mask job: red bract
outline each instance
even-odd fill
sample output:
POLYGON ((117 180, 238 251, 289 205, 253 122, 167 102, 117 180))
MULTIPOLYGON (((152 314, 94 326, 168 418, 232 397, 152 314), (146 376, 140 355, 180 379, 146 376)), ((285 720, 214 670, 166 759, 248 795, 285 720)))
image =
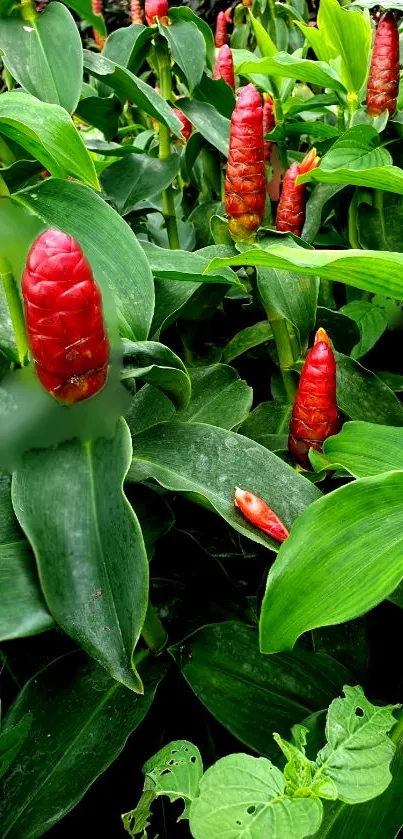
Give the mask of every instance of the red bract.
POLYGON ((222 11, 218 13, 216 22, 215 41, 215 46, 219 48, 228 43, 229 37, 227 30, 228 23, 232 21, 231 16, 231 8, 224 12, 222 11))
POLYGON ((162 22, 163 24, 167 23, 168 8, 168 4, 167 0, 145 0, 145 15, 147 23, 150 26, 154 25, 155 21, 154 19, 156 18, 162 22))
POLYGON ((296 185, 296 178, 301 174, 303 174, 315 168, 319 165, 319 158, 316 154, 316 149, 312 148, 305 156, 300 164, 293 163, 286 172, 284 177, 281 196, 277 210, 276 221, 276 228, 278 231, 291 232, 298 236, 302 235, 301 234, 305 218, 306 190, 305 184, 296 185))
POLYGON ((219 48, 215 64, 213 78, 216 79, 223 78, 226 83, 235 91, 235 86, 234 69, 232 53, 228 45, 225 44, 219 48))
MULTIPOLYGON (((263 106, 263 136, 272 131, 275 126, 275 121, 273 101, 267 93, 263 93, 263 97, 264 101, 263 106)), ((264 158, 266 162, 270 161, 272 146, 272 142, 264 139, 264 158)))
POLYGON ((192 124, 189 120, 178 108, 174 108, 173 111, 178 118, 182 124, 181 134, 185 141, 188 140, 192 132, 193 128, 192 124))
MULTIPOLYGON (((102 50, 105 44, 105 38, 93 27, 93 37, 95 42, 100 50, 102 50)), ((103 8, 103 4, 102 0, 92 0, 92 12, 95 14, 102 15, 103 8)))
POLYGON ((261 97, 252 83, 240 90, 231 120, 229 153, 225 184, 225 205, 229 220, 229 230, 235 238, 244 239, 249 238, 259 227, 263 218, 265 206, 266 183, 263 135, 263 113, 261 97))
POLYGON ((310 447, 321 451, 324 442, 328 437, 338 433, 340 426, 336 396, 336 365, 334 355, 327 334, 321 327, 316 333, 314 345, 307 355, 301 374, 300 380, 291 418, 288 446, 291 453, 298 462, 305 466, 309 466, 308 452, 310 447))
POLYGON ((234 505, 239 509, 246 519, 262 531, 278 541, 282 542, 288 537, 289 532, 280 520, 267 504, 259 497, 248 491, 243 490, 237 487, 235 490, 234 505))
POLYGON ((70 404, 89 398, 98 392, 106 382, 110 347, 103 319, 101 295, 89 265, 78 243, 70 236, 56 229, 49 229, 41 234, 34 242, 29 253, 22 281, 22 289, 28 338, 38 377, 45 389, 59 401, 70 404))
POLYGON ((143 13, 141 5, 140 0, 131 0, 130 6, 131 24, 143 24, 143 13))
POLYGON ((399 86, 399 36, 397 24, 391 12, 387 12, 381 17, 376 31, 368 81, 366 103, 368 113, 372 116, 380 115, 386 108, 391 116, 395 110, 399 86))

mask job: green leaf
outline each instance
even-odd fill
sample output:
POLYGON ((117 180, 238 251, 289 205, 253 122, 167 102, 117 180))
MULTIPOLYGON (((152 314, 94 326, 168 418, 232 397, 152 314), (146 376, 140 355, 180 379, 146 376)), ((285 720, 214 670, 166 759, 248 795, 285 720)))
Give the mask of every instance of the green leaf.
POLYGON ((185 366, 181 360, 172 350, 157 342, 134 342, 124 341, 123 368, 121 375, 122 381, 139 378, 159 389, 168 396, 177 409, 184 409, 188 405, 191 393, 191 385, 189 376, 185 366))
POLYGON ((278 750, 271 736, 273 729, 288 737, 291 726, 313 712, 326 707, 340 692, 341 686, 351 677, 345 668, 329 656, 301 649, 269 657, 263 655, 258 651, 258 630, 243 623, 232 621, 225 621, 203 627, 176 646, 170 648, 170 652, 179 665, 184 677, 194 692, 214 717, 242 742, 260 754, 278 758, 278 750))
POLYGON ((226 82, 222 78, 216 79, 212 79, 204 73, 200 82, 195 89, 193 94, 193 98, 202 102, 206 102, 213 106, 213 108, 226 118, 230 119, 235 105, 235 94, 226 82))
POLYGON ((261 651, 271 653, 292 648, 299 636, 309 629, 341 623, 364 614, 384 599, 396 588, 403 576, 403 559, 401 540, 403 521, 401 494, 403 490, 403 472, 395 472, 365 479, 343 486, 310 506, 294 525, 290 535, 281 547, 276 561, 270 570, 260 620, 261 651))
POLYGON ((301 236, 307 242, 312 243, 316 237, 319 231, 328 208, 328 204, 331 200, 343 187, 342 185, 324 184, 318 184, 313 189, 308 199, 306 206, 306 216, 301 236))
POLYGON ((73 236, 79 242, 91 265, 97 280, 111 291, 118 313, 121 336, 130 339, 142 340, 147 338, 153 313, 154 301, 152 276, 142 249, 131 229, 116 212, 92 191, 76 183, 56 181, 49 179, 41 184, 14 196, 15 200, 24 204, 36 213, 50 226, 56 226, 73 236), (117 248, 113 243, 120 243, 117 248))
POLYGON ((152 158, 145 154, 131 154, 114 163, 105 170, 101 178, 101 183, 106 198, 123 217, 132 211, 138 202, 160 193, 167 188, 178 173, 181 158, 176 153, 165 159, 158 159, 152 158))
POLYGON ((307 344, 309 336, 315 325, 317 301, 319 286, 319 280, 308 276, 300 277, 294 273, 263 268, 258 271, 257 281, 259 293, 265 309, 271 309, 285 317, 296 329, 302 349, 307 344))
POLYGON ((102 51, 102 56, 114 62, 127 69, 134 74, 139 71, 144 60, 149 45, 154 33, 152 28, 140 25, 133 24, 116 30, 109 35, 102 51))
POLYGON ((75 11, 76 11, 79 16, 89 24, 93 26, 102 36, 106 37, 107 33, 105 23, 101 14, 95 14, 92 10, 92 4, 91 0, 65 0, 65 4, 75 11))
POLYGON ((195 24, 203 35, 205 42, 207 59, 211 69, 214 69, 215 59, 215 47, 213 34, 207 23, 198 15, 193 12, 191 8, 181 6, 183 7, 169 7, 169 17, 172 22, 181 21, 188 21, 195 24))
POLYGON ((331 66, 319 61, 315 61, 294 56, 284 52, 278 52, 275 57, 257 58, 251 54, 249 60, 242 60, 235 68, 237 75, 252 76, 256 74, 262 74, 270 76, 280 76, 308 82, 321 87, 344 91, 344 86, 331 66))
POLYGON ((122 483, 130 462, 131 450, 130 435, 126 424, 121 419, 114 439, 83 443, 75 440, 60 445, 57 449, 34 450, 25 454, 13 480, 12 498, 15 512, 34 549, 45 599, 52 615, 62 628, 69 634, 116 679, 137 692, 142 692, 142 685, 133 665, 133 653, 144 622, 148 593, 148 564, 142 535, 136 516, 123 494, 122 483))
POLYGON ((206 275, 205 270, 214 254, 227 254, 232 253, 233 249, 226 246, 209 246, 192 253, 184 250, 177 250, 173 251, 160 247, 142 240, 141 244, 155 278, 179 281, 221 283, 244 287, 234 271, 225 268, 206 275))
POLYGON ((204 138, 222 153, 226 157, 228 157, 228 152, 230 125, 230 120, 222 115, 211 104, 191 99, 181 98, 180 105, 181 110, 204 138))
POLYGON ((257 18, 250 11, 249 17, 256 39, 257 44, 262 57, 275 57, 278 53, 278 49, 268 33, 257 18))
MULTIPOLYGON (((155 308, 154 315, 150 330, 150 335, 154 337, 158 337, 160 332, 164 330, 180 316, 188 303, 199 294, 203 287, 200 282, 195 282, 171 280, 155 280, 155 308)), ((169 255, 169 250, 165 248, 165 253, 169 255)), ((142 245, 146 244, 143 240, 142 245)))
POLYGON ((262 321, 252 326, 246 327, 239 332, 227 343, 222 352, 222 358, 225 363, 229 363, 250 349, 265 343, 273 338, 272 331, 268 321, 262 321))
POLYGON ((349 303, 342 307, 341 311, 346 314, 358 324, 361 335, 359 343, 352 349, 351 356, 356 359, 366 354, 375 344, 388 327, 388 320, 384 310, 367 301, 356 300, 349 303))
POLYGON ((171 50, 172 56, 174 61, 182 71, 187 81, 190 93, 197 86, 201 79, 205 65, 206 59, 206 46, 204 38, 198 27, 193 21, 189 21, 178 19, 172 21, 170 26, 163 26, 159 23, 159 29, 161 33, 167 40, 171 50))
POLYGON ((0 104, 0 132, 18 143, 40 161, 49 172, 56 177, 64 178, 72 176, 97 189, 98 181, 93 162, 80 135, 65 110, 58 105, 41 102, 29 94, 17 92, 2 93, 0 104))
POLYGON ((16 725, 4 730, 1 727, 0 734, 0 779, 8 771, 9 767, 15 759, 28 733, 32 723, 32 716, 27 713, 19 721, 16 725))
POLYGON ((195 839, 222 839, 229 836, 234 839, 242 839, 247 836, 251 839, 260 839, 264 836, 274 836, 278 839, 302 839, 306 836, 314 834, 319 827, 322 819, 322 805, 318 798, 292 798, 285 797, 285 780, 282 772, 265 758, 257 758, 244 754, 233 754, 219 760, 204 774, 200 784, 200 795, 192 803, 190 814, 190 829, 195 839))
POLYGON ((272 451, 281 450, 286 450, 288 446, 288 433, 292 407, 289 402, 283 402, 278 399, 272 401, 260 403, 249 415, 238 431, 243 435, 254 440, 272 451))
POLYGON ((324 454, 327 463, 341 467, 357 478, 367 477, 394 470, 403 470, 403 429, 379 425, 375 425, 371 422, 350 422, 345 424, 338 435, 330 438, 324 443, 324 454))
POLYGON ((389 424, 395 426, 403 425, 403 405, 388 386, 373 373, 367 370, 356 361, 339 353, 336 353, 337 369, 337 401, 341 410, 352 420, 366 420, 370 422, 381 424, 389 424))
POLYGON ((101 55, 84 50, 84 67, 91 75, 111 88, 124 100, 129 99, 140 109, 169 127, 176 136, 180 137, 182 125, 167 102, 149 85, 125 68, 101 55))
POLYGON ((348 804, 358 804, 369 800, 384 792, 391 780, 390 766, 395 750, 395 745, 387 735, 396 722, 392 712, 399 706, 393 705, 377 707, 370 703, 364 695, 362 688, 345 686, 343 690, 346 698, 338 698, 333 701, 328 710, 326 726, 327 745, 319 752, 316 761, 318 772, 330 778, 335 782, 339 799, 348 804))
POLYGON ((19 527, 14 514, 11 501, 11 478, 0 472, 0 641, 32 635, 46 630, 53 626, 53 620, 48 612, 41 592, 34 559, 30 546, 19 527))
MULTIPOLYGON (((102 98, 98 96, 89 96, 84 98, 80 99, 76 109, 75 114, 87 124, 99 129, 107 140, 115 136, 118 130, 119 120, 122 110, 121 104, 115 96, 111 96, 107 98, 102 98)), ((84 134, 87 149, 91 150, 86 139, 84 134)))
POLYGON ((8 17, 0 20, 0 48, 3 62, 13 77, 24 90, 43 101, 63 106, 70 114, 75 110, 80 96, 83 70, 82 49, 80 37, 75 21, 66 7, 62 3, 56 2, 46 7, 43 12, 27 22, 20 17, 8 17))
POLYGON ((316 328, 323 327, 330 337, 335 348, 349 356, 353 348, 360 341, 360 331, 357 323, 341 311, 337 311, 323 307, 318 307, 317 312, 316 328))
POLYGON ((151 706, 157 685, 165 671, 162 662, 144 663, 141 670, 146 687, 145 696, 136 696, 108 675, 103 668, 79 652, 59 658, 33 677, 25 686, 10 709, 5 721, 5 731, 14 726, 30 711, 32 715, 32 725, 23 743, 14 766, 4 780, 0 803, 2 830, 9 839, 16 839, 23 836, 27 839, 35 839, 47 831, 78 803, 89 787, 122 751, 129 735, 138 727, 151 706))
POLYGON ((375 200, 379 201, 371 206, 366 203, 360 203, 358 207, 358 216, 357 221, 359 241, 363 248, 375 247, 380 250, 401 251, 403 247, 401 236, 401 232, 403 221, 403 198, 399 195, 390 192, 384 193, 377 192, 375 200))

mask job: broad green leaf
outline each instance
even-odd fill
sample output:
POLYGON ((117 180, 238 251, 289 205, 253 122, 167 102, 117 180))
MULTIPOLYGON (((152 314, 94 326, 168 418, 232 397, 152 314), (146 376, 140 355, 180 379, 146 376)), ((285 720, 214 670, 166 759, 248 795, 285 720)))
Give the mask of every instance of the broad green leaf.
POLYGON ((364 420, 375 423, 397 426, 403 425, 403 405, 389 387, 373 373, 365 369, 360 363, 349 357, 336 352, 337 370, 337 401, 341 410, 352 420, 364 420))
POLYGON ((272 331, 268 321, 262 321, 252 326, 246 327, 239 332, 227 343, 222 352, 222 358, 225 363, 230 362, 250 349, 265 343, 273 338, 272 331))
POLYGON ((195 839, 244 839, 260 839, 264 836, 274 836, 278 839, 299 839, 314 834, 319 827, 322 819, 322 805, 319 799, 313 797, 292 799, 285 796, 285 780, 282 772, 265 758, 257 758, 244 754, 232 754, 219 760, 204 774, 200 784, 200 794, 192 803, 190 813, 190 829, 195 839))
POLYGON ((159 389, 167 395, 177 409, 184 409, 188 405, 191 392, 191 385, 189 376, 185 366, 181 360, 172 350, 157 342, 144 341, 136 343, 125 341, 123 355, 123 369, 120 376, 123 381, 139 378, 159 389))
POLYGON ((82 140, 71 119, 63 108, 58 105, 41 102, 29 94, 17 92, 2 93, 0 104, 0 132, 18 143, 40 161, 49 172, 56 177, 64 178, 71 176, 97 189, 98 181, 93 162, 82 140))
POLYGON ((293 271, 303 274, 316 275, 337 282, 343 282, 354 287, 399 300, 403 300, 403 254, 384 252, 354 250, 308 250, 307 248, 289 247, 281 245, 271 245, 265 249, 255 248, 244 252, 240 255, 226 259, 213 259, 206 270, 209 272, 225 266, 253 265, 257 267, 270 267, 293 271))
POLYGON ((287 402, 281 402, 278 398, 268 402, 262 402, 251 412, 238 431, 243 435, 254 440, 272 451, 288 449, 288 432, 292 406, 287 402))
POLYGON ((163 26, 159 25, 160 32, 168 41, 173 59, 184 75, 191 93, 201 80, 206 60, 206 46, 204 38, 199 29, 193 21, 189 21, 178 19, 171 22, 170 26, 163 26))
POLYGON ((154 297, 152 276, 142 249, 131 229, 116 212, 92 191, 79 184, 48 179, 40 185, 14 196, 15 200, 24 204, 36 213, 50 226, 57 226, 74 237, 79 242, 91 265, 96 279, 110 289, 118 312, 120 330, 123 337, 140 340, 147 338, 154 307, 154 297))
POLYGON ((32 450, 23 456, 21 466, 13 476, 12 499, 15 512, 34 549, 45 600, 54 620, 116 679, 137 692, 142 692, 142 685, 133 663, 133 653, 144 622, 148 593, 148 564, 141 530, 136 517, 122 491, 122 483, 130 462, 131 452, 130 433, 122 419, 112 440, 100 439, 85 444, 75 440, 62 444, 56 449, 32 450))
POLYGON ((11 193, 23 188, 33 177, 38 175, 42 168, 40 162, 36 160, 19 160, 7 167, 3 167, 1 170, 2 177, 11 193))
POLYGON ((324 444, 324 456, 326 460, 326 469, 330 465, 344 468, 356 478, 360 478, 372 476, 395 470, 403 470, 403 429, 380 425, 375 425, 371 422, 347 422, 338 435, 330 438, 324 444))
POLYGON ((198 28, 204 37, 206 48, 206 56, 211 69, 214 69, 215 59, 215 50, 214 37, 212 31, 209 26, 199 15, 195 14, 191 8, 184 6, 179 7, 169 7, 169 17, 172 22, 181 21, 188 21, 194 23, 198 28))
POLYGON ((265 268, 258 270, 257 285, 265 310, 271 309, 285 317, 296 329, 302 349, 307 344, 309 336, 315 325, 317 301, 319 286, 319 279, 307 276, 301 277, 292 273, 265 268))
POLYGON ((308 481, 273 454, 255 442, 226 430, 202 423, 189 424, 168 422, 150 428, 133 438, 133 463, 128 475, 129 480, 140 481, 152 477, 168 489, 199 494, 208 501, 214 510, 239 532, 257 542, 275 550, 279 547, 274 540, 260 532, 246 521, 233 504, 235 487, 240 486, 264 498, 287 527, 300 512, 321 494, 308 481))
POLYGON ((124 100, 129 99, 140 109, 169 127, 174 134, 180 138, 182 125, 167 102, 148 84, 125 68, 103 56, 84 50, 84 67, 91 75, 111 88, 124 100))
MULTIPOLYGON (((122 107, 120 101, 114 96, 103 98, 95 95, 81 98, 77 106, 75 113, 84 123, 99 129, 107 140, 115 136, 117 132, 119 123, 119 118, 122 112, 122 107)), ((84 133, 84 138, 87 148, 90 150, 84 133)))
POLYGON ((70 113, 75 110, 80 96, 83 67, 81 40, 75 21, 66 7, 61 3, 52 2, 38 15, 28 22, 19 17, 14 16, 0 20, 0 48, 3 62, 13 77, 25 91, 45 102, 60 105, 70 113))
POLYGON ((357 359, 369 352, 387 328, 388 324, 388 320, 384 310, 367 301, 356 300, 349 303, 342 307, 341 311, 357 322, 361 335, 359 343, 352 349, 351 356, 357 359))
POLYGON ((375 200, 372 206, 366 203, 359 203, 357 222, 359 242, 365 250, 369 247, 381 250, 398 251, 403 250, 401 232, 403 221, 403 199, 400 195, 388 192, 377 192, 375 200))
POLYGON ((208 103, 223 116, 230 119, 235 105, 235 94, 226 82, 222 78, 216 79, 212 79, 204 73, 200 82, 195 89, 193 94, 193 98, 199 101, 208 103))
POLYGON ((171 251, 142 240, 141 244, 155 278, 162 279, 180 281, 222 283, 230 285, 237 285, 243 287, 235 272, 225 268, 206 275, 205 270, 214 254, 228 254, 233 253, 233 248, 225 246, 209 246, 192 253, 184 250, 171 251))
POLYGON ((13 726, 5 730, 0 726, 0 778, 2 778, 8 770, 10 766, 17 756, 24 740, 27 736, 32 723, 32 718, 31 714, 27 713, 13 726))
POLYGON ((271 653, 292 648, 299 636, 309 629, 341 623, 364 614, 384 599, 396 588, 403 576, 402 532, 403 518, 401 499, 403 488, 403 472, 391 472, 348 484, 320 499, 303 513, 293 527, 290 535, 281 547, 276 561, 270 570, 260 620, 260 641, 262 652, 271 653))
POLYGON ((151 40, 154 34, 152 28, 140 25, 133 24, 116 30, 109 35, 102 51, 102 56, 113 61, 126 68, 135 74, 140 69, 151 40))
POLYGON ((53 621, 46 607, 40 587, 34 558, 30 546, 19 527, 13 511, 11 500, 11 478, 0 472, 0 641, 33 635, 46 630, 53 626, 53 621))
POLYGON ((104 669, 81 653, 73 653, 57 659, 37 674, 26 684, 9 711, 5 721, 5 731, 14 726, 28 713, 32 713, 32 724, 19 752, 18 757, 5 777, 0 802, 1 827, 7 839, 35 839, 46 832, 78 803, 94 781, 116 758, 124 748, 127 738, 140 724, 151 706, 157 685, 164 673, 163 663, 146 662, 140 668, 146 688, 145 696, 136 696, 108 675, 104 669))
POLYGON ((223 116, 209 103, 183 98, 180 102, 180 108, 194 126, 206 140, 214 146, 226 157, 228 157, 228 150, 230 126, 230 120, 223 116))
POLYGON ((344 686, 343 691, 346 697, 333 700, 328 711, 326 725, 327 743, 317 756, 316 763, 319 773, 331 778, 336 785, 339 799, 348 804, 358 804, 369 800, 383 793, 392 779, 390 766, 395 750, 395 745, 387 735, 396 722, 392 712, 398 706, 392 705, 377 707, 367 700, 361 687, 344 686))
POLYGON ((272 731, 278 731, 285 737, 294 723, 327 706, 340 692, 342 685, 351 677, 346 669, 329 656, 300 649, 270 657, 262 655, 258 648, 258 634, 256 629, 241 622, 225 621, 203 627, 175 647, 170 648, 170 652, 179 665, 183 675, 193 691, 218 721, 229 729, 231 733, 249 747, 263 755, 278 758, 278 749, 272 738, 272 731))
POLYGON ((275 57, 269 57, 258 59, 251 54, 249 60, 242 60, 235 68, 237 75, 252 76, 256 74, 263 74, 271 76, 280 76, 305 81, 322 87, 342 91, 346 89, 331 66, 323 62, 297 57, 284 52, 278 52, 275 57))
MULTIPOLYGON (((316 328, 321 327, 325 329, 331 339, 335 349, 348 355, 350 354, 353 348, 360 341, 360 331, 357 323, 341 311, 336 311, 319 305, 317 312, 316 328)), ((351 367, 352 371, 355 368, 351 367)))
POLYGON ((179 171, 180 159, 179 155, 173 154, 165 159, 156 159, 144 154, 131 154, 114 163, 103 172, 101 179, 102 187, 106 198, 121 215, 125 216, 133 210, 138 202, 160 193, 169 186, 179 171))
MULTIPOLYGON (((159 337, 159 333, 165 329, 178 318, 186 306, 197 294, 202 288, 201 282, 195 282, 171 280, 155 280, 155 309, 152 323, 150 329, 150 335, 155 338, 159 337)), ((168 249, 164 249, 166 254, 169 255, 168 249)))
POLYGON ((249 19, 252 25, 258 47, 263 58, 276 56, 278 53, 278 48, 264 27, 256 17, 250 11, 249 15, 249 19))
MULTIPOLYGON (((337 105, 339 101, 337 97, 334 93, 312 95, 305 100, 297 96, 292 96, 285 106, 285 110, 288 118, 310 110, 329 112, 329 106, 333 105, 337 105)), ((310 31, 318 32, 313 27, 309 27, 310 31)))
POLYGON ((313 189, 308 199, 306 207, 306 216, 301 236, 307 242, 312 243, 316 237, 319 231, 327 209, 327 205, 335 195, 343 189, 343 185, 323 184, 318 184, 313 189))
POLYGON ((93 26, 102 36, 106 37, 107 33, 105 23, 102 15, 93 13, 91 0, 65 0, 65 4, 75 11, 76 11, 79 16, 89 24, 93 26))

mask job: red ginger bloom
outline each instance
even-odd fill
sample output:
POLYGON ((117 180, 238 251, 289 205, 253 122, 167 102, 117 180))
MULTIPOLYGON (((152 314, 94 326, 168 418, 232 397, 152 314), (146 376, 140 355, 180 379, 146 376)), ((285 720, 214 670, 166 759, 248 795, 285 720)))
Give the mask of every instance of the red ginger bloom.
MULTIPOLYGON (((105 38, 93 27, 93 37, 96 44, 101 51, 105 44, 105 38)), ((92 0, 92 12, 98 15, 102 15, 103 7, 103 0, 92 0)))
POLYGON ((229 36, 227 30, 228 23, 232 22, 231 14, 233 9, 229 8, 225 12, 221 11, 217 14, 215 37, 215 45, 218 49, 226 44, 228 44, 229 36))
POLYGON ((142 7, 141 6, 140 0, 131 0, 130 7, 131 24, 138 24, 142 25, 144 23, 142 7))
MULTIPOLYGON (((178 118, 182 124, 181 134, 185 141, 187 142, 193 130, 193 126, 189 119, 177 108, 174 108, 173 111, 178 118)), ((179 99, 184 97, 179 97, 178 100, 179 102, 179 99)))
POLYGON ((244 239, 249 238, 261 224, 264 214, 265 207, 266 179, 264 157, 263 128, 263 113, 261 97, 252 83, 240 90, 231 120, 229 153, 225 184, 225 206, 229 219, 229 230, 235 238, 244 239))
POLYGON ((267 504, 262 499, 250 492, 241 489, 237 487, 235 491, 234 504, 241 511, 245 518, 258 528, 279 542, 283 542, 288 537, 289 532, 280 520, 267 504))
POLYGON ((368 113, 372 116, 379 116, 386 108, 391 116, 395 110, 399 87, 399 36, 397 24, 392 13, 387 11, 380 19, 376 31, 368 81, 366 103, 368 113))
POLYGON ((235 84, 234 69, 232 53, 228 45, 224 44, 219 50, 216 58, 213 76, 213 79, 223 78, 226 83, 230 86, 233 91, 235 91, 235 84))
POLYGON ((154 25, 155 22, 154 18, 157 18, 162 24, 166 24, 168 21, 168 0, 145 0, 145 15, 147 23, 150 26, 154 25))
POLYGON ((299 385, 292 412, 288 445, 289 450, 296 460, 304 466, 309 466, 308 452, 310 447, 322 451, 323 442, 329 437, 338 433, 340 425, 336 396, 336 361, 325 329, 319 328, 316 334, 313 348, 309 351, 302 369, 299 385))
POLYGON ((296 185, 295 180, 299 175, 310 171, 319 165, 320 158, 316 154, 316 149, 312 148, 305 156, 300 164, 294 163, 289 167, 285 174, 283 182, 281 195, 277 210, 276 221, 276 230, 284 232, 291 232, 300 237, 305 219, 306 189, 306 184, 296 185))
MULTIPOLYGON (((263 107, 263 136, 272 131, 275 126, 274 106, 271 98, 266 92, 263 95, 264 102, 263 107)), ((266 162, 270 161, 272 145, 272 141, 264 140, 264 158, 266 162)))
POLYGON ((72 404, 94 395, 102 388, 106 380, 110 348, 103 318, 101 293, 95 281, 90 267, 78 243, 70 236, 56 229, 49 229, 42 233, 34 242, 29 252, 22 280, 22 288, 28 337, 38 377, 46 390, 59 401, 65 404, 72 404))

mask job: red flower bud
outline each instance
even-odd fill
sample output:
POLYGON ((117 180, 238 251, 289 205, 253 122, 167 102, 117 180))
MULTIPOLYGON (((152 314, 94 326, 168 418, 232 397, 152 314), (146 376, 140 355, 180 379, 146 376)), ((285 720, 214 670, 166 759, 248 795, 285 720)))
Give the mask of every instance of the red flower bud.
MULTIPOLYGON (((174 108, 173 111, 178 118, 182 124, 181 134, 185 141, 187 141, 192 133, 193 127, 192 123, 189 120, 178 108, 174 108)), ((182 97, 178 97, 178 102, 182 97)))
POLYGON ((266 179, 264 159, 263 126, 263 113, 261 97, 252 83, 240 90, 231 120, 229 153, 225 184, 225 205, 229 220, 229 229, 234 238, 247 239, 255 232, 260 225, 264 216, 266 189, 266 179))
POLYGON ((386 108, 391 116, 395 110, 399 87, 399 36, 397 24, 392 13, 388 12, 381 17, 376 30, 368 81, 366 103, 368 113, 372 116, 379 116, 386 108))
POLYGON ((295 181, 298 176, 307 172, 315 168, 319 165, 320 158, 316 154, 316 149, 312 148, 305 156, 300 164, 293 163, 286 172, 284 177, 281 196, 277 210, 276 221, 276 230, 284 232, 291 232, 300 237, 303 228, 305 217, 306 193, 306 184, 296 185, 295 181))
MULTIPOLYGON (((101 51, 105 44, 105 38, 93 27, 93 37, 96 44, 101 51)), ((103 7, 103 0, 92 0, 92 12, 98 15, 102 15, 103 7)))
POLYGON ((225 12, 221 11, 217 14, 215 37, 215 46, 219 48, 228 43, 229 37, 227 30, 228 23, 232 22, 231 14, 233 9, 229 8, 225 12))
POLYGON ((103 318, 101 293, 95 281, 90 267, 78 243, 70 236, 56 229, 49 229, 41 234, 34 242, 29 252, 22 280, 22 288, 29 345, 35 362, 36 373, 45 389, 60 402, 70 404, 86 399, 95 394, 102 388, 106 380, 110 347, 103 318))
MULTIPOLYGON (((263 134, 264 136, 275 128, 275 121, 273 101, 267 93, 263 93, 264 102, 263 107, 263 134)), ((272 142, 264 139, 264 157, 266 162, 270 162, 272 146, 272 142)))
POLYGON ((147 23, 150 26, 154 25, 155 21, 154 19, 157 18, 162 24, 166 25, 168 21, 168 0, 145 0, 145 15, 147 23))
POLYGON ((276 515, 266 503, 262 499, 248 491, 243 490, 237 487, 235 490, 234 505, 239 509, 246 519, 262 531, 278 541, 283 543, 290 533, 287 529, 276 515))
POLYGON ((131 23, 141 25, 144 23, 142 7, 140 1, 141 0, 131 0, 130 9, 131 23))
POLYGON ((291 453, 298 462, 304 466, 309 466, 308 452, 310 447, 322 451, 323 442, 330 436, 337 434, 340 429, 340 424, 336 396, 336 361, 325 329, 319 328, 316 334, 313 348, 308 353, 302 371, 292 413, 288 446, 291 453))
POLYGON ((232 53, 228 45, 224 44, 219 50, 217 56, 214 70, 213 79, 223 78, 226 83, 231 87, 234 92, 235 88, 234 67, 233 62, 232 53))

